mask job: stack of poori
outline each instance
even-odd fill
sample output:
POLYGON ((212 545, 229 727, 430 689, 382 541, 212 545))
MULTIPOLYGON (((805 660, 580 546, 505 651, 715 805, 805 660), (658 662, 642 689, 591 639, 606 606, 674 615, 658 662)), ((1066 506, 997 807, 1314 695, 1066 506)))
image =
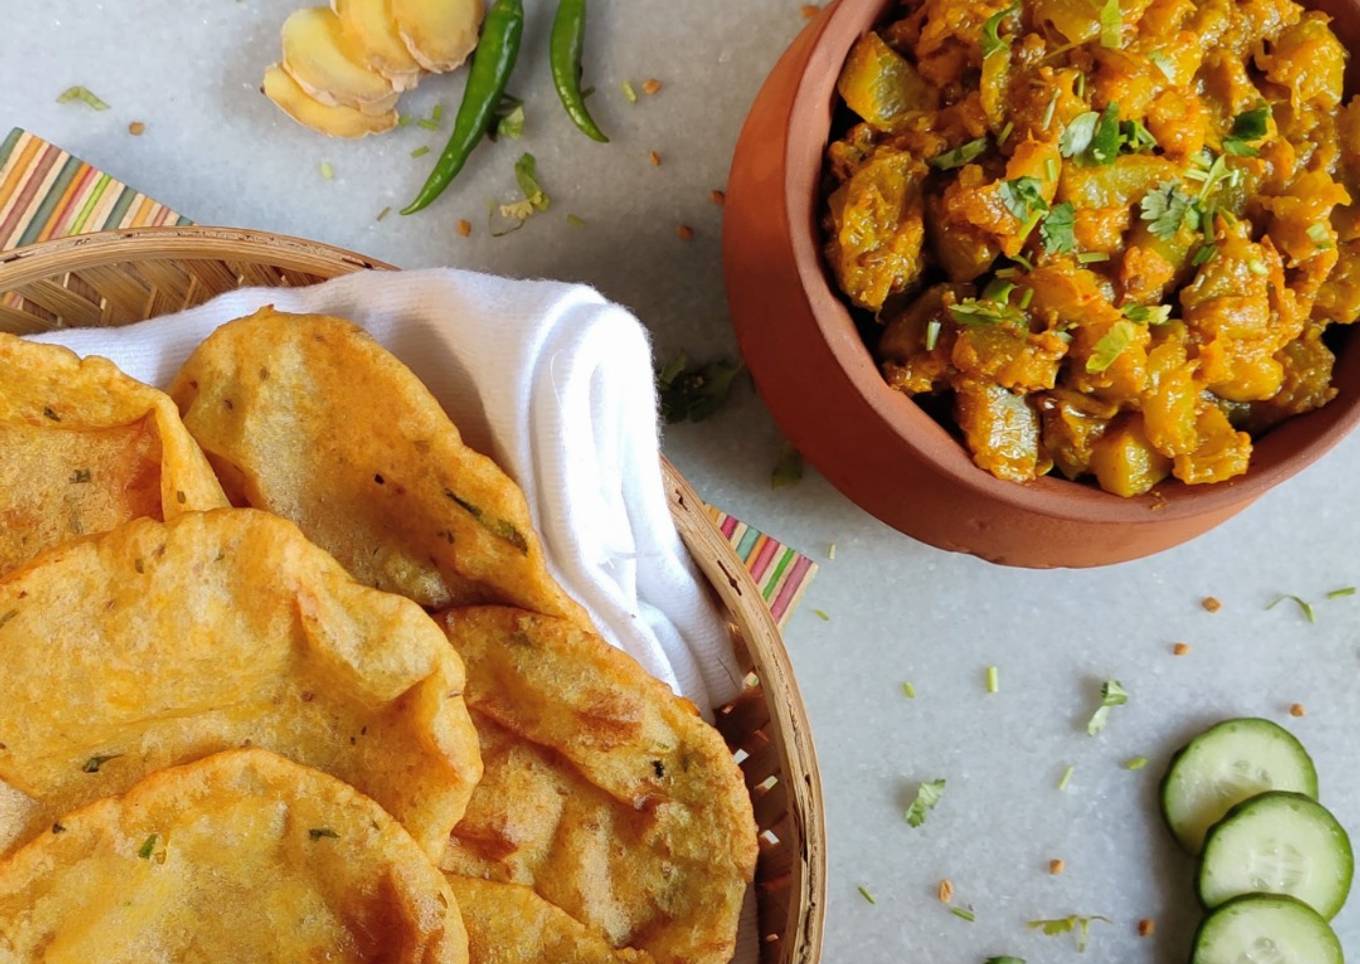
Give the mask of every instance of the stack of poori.
POLYGON ((429 391, 395 358, 348 321, 264 311, 221 327, 196 349, 166 394, 123 375, 109 362, 0 334, 0 961, 165 961, 640 962, 727 962, 733 955, 739 910, 757 858, 752 806, 730 750, 693 707, 596 635, 587 615, 549 576, 522 492, 490 459, 471 450, 429 391))

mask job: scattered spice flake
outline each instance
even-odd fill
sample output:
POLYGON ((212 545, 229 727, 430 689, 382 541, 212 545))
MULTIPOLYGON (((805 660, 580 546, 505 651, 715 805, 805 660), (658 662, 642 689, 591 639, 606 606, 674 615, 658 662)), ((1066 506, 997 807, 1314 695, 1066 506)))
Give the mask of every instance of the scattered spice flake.
POLYGON ((18 609, 12 609, 0 615, 0 628, 2 628, 9 622, 16 617, 18 613, 18 609))
POLYGON ((569 212, 566 216, 567 223, 573 227, 580 228, 586 226, 586 221, 578 215, 569 212))
POLYGON ((50 407, 44 407, 43 411, 43 415, 50 420, 60 422, 62 418, 50 407))
POLYGON ((819 619, 825 622, 830 622, 830 615, 821 609, 814 609, 813 612, 819 619))
POLYGON ((472 232, 472 225, 470 221, 466 219, 460 219, 457 223, 457 230, 459 235, 465 238, 470 236, 472 232))
POLYGON ((51 832, 54 834, 62 833, 66 831, 66 827, 59 822, 54 822, 51 828, 51 832))
POLYGON ((92 478, 91 470, 87 468, 81 468, 75 470, 69 480, 71 484, 80 484, 89 483, 92 478))
POLYGON ((334 179, 334 169, 332 165, 329 161, 324 161, 320 163, 319 168, 322 178, 328 181, 334 179))
POLYGON ((1062 874, 1065 869, 1065 861, 1060 858, 1050 859, 1048 871, 1050 875, 1057 876, 1062 874))
POLYGON ((134 121, 128 124, 128 131, 131 136, 140 136, 145 132, 146 126, 144 122, 138 121, 134 121))
POLYGON ((157 838, 157 835, 153 833, 147 837, 137 852, 137 855, 140 859, 149 860, 153 852, 157 838))
POLYGON ((677 226, 676 232, 677 236, 680 240, 688 242, 693 240, 695 236, 695 232, 693 228, 687 225, 682 224, 677 226))
POLYGON ((380 222, 389 214, 391 210, 390 206, 383 208, 379 213, 376 219, 376 221, 380 222))
POLYGON ((803 460, 800 453, 794 448, 786 443, 771 473, 771 486, 776 489, 798 483, 803 477, 804 469, 803 460))
POLYGON ((1292 717, 1301 718, 1306 715, 1306 709, 1301 703, 1294 703, 1289 707, 1289 712, 1292 717))
POLYGON ((1183 656, 1188 655, 1191 651, 1191 647, 1188 643, 1182 642, 1177 642, 1172 648, 1173 655, 1178 656, 1183 656))
POLYGON ((999 692, 999 671, 998 667, 993 665, 988 667, 986 673, 986 686, 988 694, 995 694, 999 692))
POLYGON ((57 103, 62 104, 80 102, 97 111, 103 111, 109 109, 109 105, 84 86, 76 85, 65 90, 57 97, 57 103))
POLYGON ((1148 918, 1139 919, 1137 930, 1140 937, 1145 938, 1152 936, 1155 932, 1156 928, 1155 920, 1148 918))
POLYGON ((308 831, 309 836, 312 841, 317 841, 323 838, 328 838, 339 839, 339 835, 334 829, 322 827, 324 828, 313 828, 308 831))
POLYGON ((621 85, 622 92, 627 100, 631 104, 636 104, 639 98, 637 93, 630 81, 623 81, 621 85))
POLYGON ((414 149, 410 153, 410 157, 414 159, 422 157, 430 152, 430 147, 423 145, 414 149))
POLYGON ((1069 785, 1075 769, 1075 765, 1068 765, 1063 772, 1057 784, 1058 791, 1066 791, 1069 785))
POLYGON ((931 780, 920 784, 915 798, 907 810, 905 816, 907 824, 914 828, 919 828, 925 821, 929 812, 937 805, 944 791, 946 784, 944 779, 931 780))
POLYGON ((82 772, 91 774, 99 772, 103 764, 120 757, 124 754, 118 753, 114 754, 93 756, 86 760, 82 767, 82 772))
POLYGON ((966 922, 971 923, 976 922, 976 916, 972 909, 960 907, 950 907, 950 914, 966 922))
POLYGON ((649 159, 651 164, 656 167, 660 167, 662 164, 662 158, 659 152, 653 150, 649 152, 649 159))
POLYGON ((821 7, 815 4, 803 4, 800 8, 800 13, 804 19, 814 19, 821 11, 821 7))
POLYGON ((725 205, 726 195, 724 191, 717 189, 715 189, 710 192, 710 199, 715 205, 720 206, 725 205))
POLYGON ((937 887, 937 896, 940 902, 947 904, 952 901, 954 894, 954 887, 950 879, 946 878, 940 881, 937 887))
POLYGON ((1326 594, 1326 598, 1330 600, 1335 599, 1353 596, 1357 594, 1357 587, 1351 586, 1339 588, 1331 591, 1326 594))
POLYGON ((866 885, 860 884, 857 889, 859 893, 868 904, 875 905, 877 904, 876 898, 866 885))
POLYGON ((1128 700, 1128 694, 1117 680, 1112 679, 1104 682, 1101 687, 1101 703, 1088 723, 1087 729, 1088 735, 1097 736, 1107 725, 1110 712, 1113 707, 1126 704, 1128 700))
POLYGON ((1207 596, 1202 599, 1201 604, 1202 608, 1208 612, 1212 613, 1216 613, 1220 611, 1222 607, 1222 602, 1213 596, 1207 596))
POLYGON ((904 696, 909 699, 915 699, 917 694, 913 683, 909 682, 902 682, 901 687, 904 696))
POLYGON ((659 93, 662 89, 662 83, 658 80, 654 78, 650 78, 643 83, 642 89, 645 94, 650 96, 659 93))
POLYGON ((1270 610, 1284 600, 1292 600, 1309 623, 1316 623, 1316 614, 1311 604, 1306 600, 1296 595, 1288 594, 1284 594, 1276 597, 1271 603, 1266 606, 1266 610, 1270 610))
POLYGON ((1085 951, 1089 938, 1090 925, 1097 921, 1111 923, 1109 919, 1099 915, 1084 916, 1072 915, 1066 918, 1054 919, 1040 919, 1027 922, 1027 927, 1034 930, 1041 930, 1047 937, 1075 932, 1077 941, 1077 950, 1085 951))

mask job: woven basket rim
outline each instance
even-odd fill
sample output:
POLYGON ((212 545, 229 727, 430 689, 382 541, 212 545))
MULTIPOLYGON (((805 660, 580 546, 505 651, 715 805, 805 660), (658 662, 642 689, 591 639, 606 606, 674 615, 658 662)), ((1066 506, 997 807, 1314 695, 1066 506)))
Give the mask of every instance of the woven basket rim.
MULTIPOLYGON (((764 737, 778 753, 778 773, 787 801, 786 822, 792 827, 794 852, 774 883, 787 886, 790 897, 781 927, 762 919, 762 936, 777 930, 779 949, 774 959, 782 964, 817 964, 821 959, 827 887, 825 814, 820 772, 807 714, 781 634, 752 577, 705 511, 703 502, 674 466, 663 457, 662 468, 672 515, 688 550, 728 614, 736 643, 745 650, 761 685, 743 695, 757 694, 770 721, 764 737)), ((289 283, 292 275, 315 281, 361 270, 401 270, 395 266, 341 247, 302 238, 248 229, 192 225, 118 230, 51 240, 0 254, 0 306, 8 293, 22 294, 25 286, 87 284, 79 279, 83 270, 106 279, 109 269, 129 269, 148 262, 220 262, 225 266, 252 265, 282 273, 280 283, 289 283)), ((159 315, 151 298, 142 317, 159 315)), ((759 807, 760 793, 752 787, 753 802, 759 807)), ((235 284, 259 281, 241 276, 235 284)))

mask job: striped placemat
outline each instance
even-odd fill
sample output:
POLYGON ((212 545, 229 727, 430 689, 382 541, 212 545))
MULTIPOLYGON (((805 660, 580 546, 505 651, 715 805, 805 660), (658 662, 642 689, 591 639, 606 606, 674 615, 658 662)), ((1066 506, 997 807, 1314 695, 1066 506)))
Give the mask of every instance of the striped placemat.
MULTIPOLYGON (((129 227, 191 224, 188 218, 33 134, 16 127, 0 143, 0 252, 55 238, 129 227)), ((708 506, 709 513, 754 578, 777 623, 782 626, 791 615, 817 571, 816 562, 716 507, 708 506)))

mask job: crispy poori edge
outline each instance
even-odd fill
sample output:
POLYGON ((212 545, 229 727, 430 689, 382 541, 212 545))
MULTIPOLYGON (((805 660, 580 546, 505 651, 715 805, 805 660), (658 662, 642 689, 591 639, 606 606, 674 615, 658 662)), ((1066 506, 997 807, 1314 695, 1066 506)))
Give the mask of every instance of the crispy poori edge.
POLYGON ((64 347, 33 342, 0 332, 0 422, 17 421, 50 427, 96 429, 128 424, 151 415, 162 449, 160 483, 163 518, 170 519, 187 512, 224 507, 229 503, 204 454, 189 433, 169 395, 128 376, 107 359, 92 355, 83 359, 64 347), (38 397, 23 398, 25 391, 38 397))
MULTIPOLYGON (((124 858, 134 867, 141 863, 141 851, 154 833, 163 847, 173 846, 174 830, 154 818, 160 809, 188 819, 195 803, 232 791, 275 798, 284 802, 315 801, 330 795, 335 809, 326 826, 336 834, 326 842, 333 848, 353 849, 356 859, 371 853, 384 854, 385 876, 392 886, 406 892, 404 905, 419 912, 407 915, 409 922, 420 927, 417 960, 455 964, 468 961, 466 932, 457 902, 446 879, 402 825, 374 801, 335 777, 259 747, 225 751, 148 775, 120 796, 102 798, 59 818, 52 832, 42 834, 0 862, 0 899, 52 872, 65 856, 74 864, 101 848, 124 858), (364 846, 355 843, 360 834, 377 836, 364 846), (436 914, 439 924, 430 927, 436 914)), ((311 829, 285 821, 287 832, 311 834, 311 829)), ((230 848, 222 849, 222 860, 231 860, 230 848)), ((0 919, 0 937, 5 929, 0 919)))
POLYGON ((692 926, 687 946, 729 946, 734 943, 743 895, 754 874, 758 850, 752 803, 740 768, 719 732, 704 721, 694 705, 645 672, 631 656, 565 620, 506 607, 453 608, 437 616, 468 670, 467 705, 527 742, 552 749, 593 784, 625 806, 642 811, 675 802, 696 814, 688 826, 703 828, 706 841, 690 850, 703 853, 716 894, 727 874, 725 913, 709 927, 692 926), (661 753, 654 747, 625 747, 616 742, 618 728, 606 724, 598 728, 599 746, 590 747, 590 719, 609 709, 607 697, 602 706, 569 701, 585 696, 562 684, 573 676, 583 678, 587 687, 628 691, 647 712, 657 714, 662 723, 680 736, 680 744, 661 753), (489 690, 508 674, 515 675, 517 696, 535 690, 537 703, 519 715, 516 707, 489 690), (568 738, 555 741, 547 729, 555 725, 553 703, 562 707, 566 715, 556 718, 568 738), (635 759, 646 761, 643 767, 621 775, 618 764, 635 759))
MULTIPOLYGON (((582 606, 568 596, 551 575, 522 490, 491 458, 467 445, 455 423, 422 381, 400 360, 363 329, 348 320, 324 315, 304 315, 279 312, 271 305, 221 326, 198 346, 176 376, 169 391, 191 433, 211 453, 233 463, 229 452, 216 452, 196 427, 195 402, 211 377, 241 379, 238 357, 240 340, 256 338, 268 346, 283 343, 283 329, 310 329, 319 341, 322 332, 343 340, 355 353, 354 361, 391 380, 410 407, 408 422, 420 423, 436 448, 442 443, 447 451, 427 453, 428 463, 441 472, 446 464, 462 462, 463 483, 472 482, 475 494, 450 483, 428 503, 436 508, 421 531, 451 533, 464 535, 457 542, 476 542, 481 535, 489 535, 502 552, 508 548, 522 555, 528 570, 517 586, 489 583, 487 574, 471 575, 459 570, 457 552, 451 564, 437 560, 436 565, 454 582, 470 580, 497 592, 506 603, 565 618, 591 629, 590 619, 582 606), (239 369, 228 374, 219 370, 223 358, 239 369), (494 516, 484 510, 488 501, 502 504, 494 516), (494 488, 495 499, 482 498, 494 488)), ((306 347, 312 342, 299 339, 298 344, 306 347)))

